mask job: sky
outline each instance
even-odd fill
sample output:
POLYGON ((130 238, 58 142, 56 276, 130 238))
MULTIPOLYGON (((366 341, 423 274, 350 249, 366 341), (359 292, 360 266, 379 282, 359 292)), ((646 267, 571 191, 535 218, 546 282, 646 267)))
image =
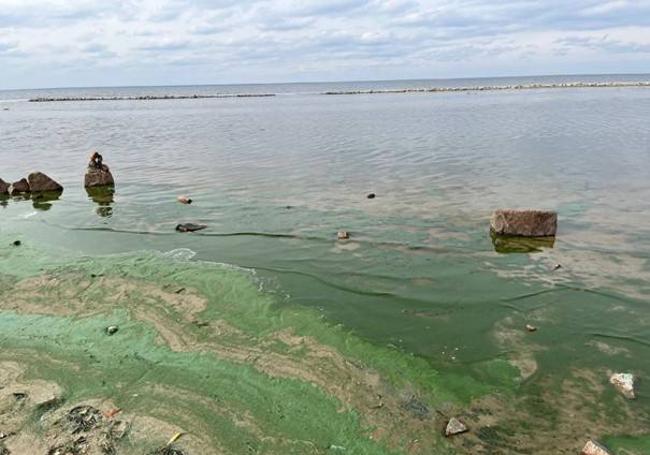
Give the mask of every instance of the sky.
POLYGON ((157 85, 406 79, 556 74, 650 73, 650 0, 189 0, 0 0, 0 89, 50 87, 157 85))

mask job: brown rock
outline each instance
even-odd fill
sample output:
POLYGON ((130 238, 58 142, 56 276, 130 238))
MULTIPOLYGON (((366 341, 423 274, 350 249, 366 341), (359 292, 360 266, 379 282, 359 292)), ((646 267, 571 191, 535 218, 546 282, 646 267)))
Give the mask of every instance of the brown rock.
POLYGON ((34 172, 28 175, 28 180, 31 192, 59 192, 63 191, 63 187, 58 183, 52 179, 48 176, 40 172, 34 172))
POLYGON ((590 439, 583 448, 579 455, 612 455, 612 453, 606 448, 600 444, 590 439))
POLYGON ((85 175, 84 186, 87 188, 91 187, 112 186, 114 185, 114 179, 107 165, 103 165, 100 167, 93 167, 89 166, 85 175))
POLYGON ((4 181, 5 180, 0 179, 0 195, 7 194, 9 193, 9 184, 4 181))
POLYGON ((23 179, 13 183, 11 186, 9 191, 12 196, 30 192, 30 188, 29 184, 27 180, 23 178, 23 179))
POLYGON ((557 228, 557 213, 552 211, 526 210, 520 210, 505 209, 493 211, 491 221, 491 228, 494 233, 499 235, 523 236, 528 237, 544 237, 555 236, 557 228))

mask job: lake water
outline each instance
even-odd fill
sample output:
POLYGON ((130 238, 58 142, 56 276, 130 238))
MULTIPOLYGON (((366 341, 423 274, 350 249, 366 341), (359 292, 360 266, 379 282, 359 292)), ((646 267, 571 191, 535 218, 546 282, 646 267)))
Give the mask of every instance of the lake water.
MULTIPOLYGON (((156 251, 195 256, 190 260, 234 265, 254 272, 256 285, 280 308, 306 307, 370 344, 424 359, 464 401, 481 396, 475 383, 501 391, 504 378, 491 367, 493 360, 508 360, 521 376, 508 393, 539 411, 543 406, 535 399, 557 404, 566 399, 580 410, 595 396, 566 385, 577 377, 610 403, 594 417, 575 424, 575 444, 582 445, 586 437, 608 438, 614 447, 648 448, 648 437, 640 428, 650 422, 650 393, 645 386, 650 377, 650 107, 650 89, 634 87, 322 96, 327 90, 365 90, 577 81, 648 81, 649 75, 321 84, 85 89, 0 92, 0 178, 11 182, 39 169, 66 187, 61 199, 49 202, 3 200, 0 207, 0 239, 4 242, 5 274, 43 256, 103 257, 114 254, 156 251), (503 207, 552 209, 559 213, 559 230, 554 244, 519 253, 496 251, 489 233, 490 211, 503 207), (196 93, 276 93, 275 97, 251 98, 31 103, 25 100, 40 96, 138 96, 142 94, 180 95, 196 93), (115 198, 98 202, 91 199, 81 185, 90 151, 99 150, 116 178, 115 198), (609 389, 608 373, 628 370, 642 378, 636 401, 626 402, 609 389), (193 234, 177 234, 173 228, 180 222, 206 223, 209 229, 193 234), (632 431, 622 433, 610 416, 633 415, 632 431), (10 243, 16 239, 39 254, 15 257, 10 243), (188 207, 175 202, 178 194, 189 194, 195 202, 188 207), (350 241, 336 241, 338 230, 350 231, 350 241), (527 322, 539 328, 534 334, 522 330, 527 322)), ((547 453, 539 447, 518 450, 504 444, 503 453, 547 453)), ((540 421, 563 420, 550 411, 540 412, 540 421)))

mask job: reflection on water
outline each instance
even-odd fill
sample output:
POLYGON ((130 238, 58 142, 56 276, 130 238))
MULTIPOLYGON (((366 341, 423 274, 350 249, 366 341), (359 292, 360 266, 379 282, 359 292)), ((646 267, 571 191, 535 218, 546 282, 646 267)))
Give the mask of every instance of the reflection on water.
POLYGON ((96 212, 101 218, 109 218, 112 216, 113 212, 112 204, 114 203, 114 196, 115 192, 113 186, 103 186, 99 187, 93 187, 85 188, 88 196, 92 201, 98 205, 96 212))
POLYGON ((555 243, 555 237, 532 237, 510 236, 497 235, 493 232, 490 232, 492 243, 496 252, 504 254, 511 253, 531 253, 542 252, 544 248, 553 248, 555 243))
POLYGON ((62 193, 62 190, 57 192, 47 192, 33 193, 31 196, 33 208, 43 211, 47 211, 51 209, 53 205, 52 202, 59 200, 62 193))

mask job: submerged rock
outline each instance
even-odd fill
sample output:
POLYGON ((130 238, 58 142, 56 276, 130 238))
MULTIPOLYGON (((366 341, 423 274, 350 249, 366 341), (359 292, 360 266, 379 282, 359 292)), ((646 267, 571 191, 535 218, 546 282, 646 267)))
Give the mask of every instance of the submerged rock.
POLYGON ((48 176, 40 172, 34 172, 28 175, 28 182, 32 193, 37 192, 62 192, 63 188, 60 184, 55 181, 48 176))
POLYGON ((108 335, 110 336, 118 332, 119 328, 120 327, 116 326, 112 325, 113 326, 108 326, 105 330, 108 335))
POLYGON ((345 231, 339 231, 337 234, 338 241, 339 240, 346 240, 350 238, 350 236, 349 232, 345 231))
POLYGON ((175 229, 179 232, 193 232, 205 229, 207 228, 207 225, 191 223, 184 223, 182 224, 178 224, 175 229))
POLYGON ((467 426, 458 419, 456 417, 452 417, 447 424, 445 431, 445 436, 449 437, 455 435, 467 432, 468 430, 467 426))
POLYGON ((537 327, 534 326, 530 324, 526 324, 525 329, 530 332, 534 332, 537 331, 537 327))
POLYGON ((5 180, 0 179, 0 195, 7 194, 9 193, 9 184, 4 181, 5 180))
POLYGON ((604 446, 593 440, 589 440, 583 448, 579 455, 612 455, 612 453, 606 448, 604 446))
POLYGON ((635 399, 635 392, 634 388, 635 378, 633 374, 627 373, 616 373, 611 375, 609 380, 622 395, 628 399, 635 399))
POLYGON ((30 187, 28 181, 24 178, 14 183, 11 186, 9 191, 12 196, 26 193, 30 193, 30 187))
POLYGON ((108 166, 103 163, 103 158, 99 153, 95 152, 91 156, 87 171, 85 177, 84 186, 87 188, 91 187, 112 186, 114 185, 114 179, 108 166))
POLYGON ((490 222, 492 231, 498 235, 505 235, 531 237, 550 237, 555 236, 557 228, 557 213, 552 211, 526 210, 520 210, 504 209, 494 211, 490 222))

